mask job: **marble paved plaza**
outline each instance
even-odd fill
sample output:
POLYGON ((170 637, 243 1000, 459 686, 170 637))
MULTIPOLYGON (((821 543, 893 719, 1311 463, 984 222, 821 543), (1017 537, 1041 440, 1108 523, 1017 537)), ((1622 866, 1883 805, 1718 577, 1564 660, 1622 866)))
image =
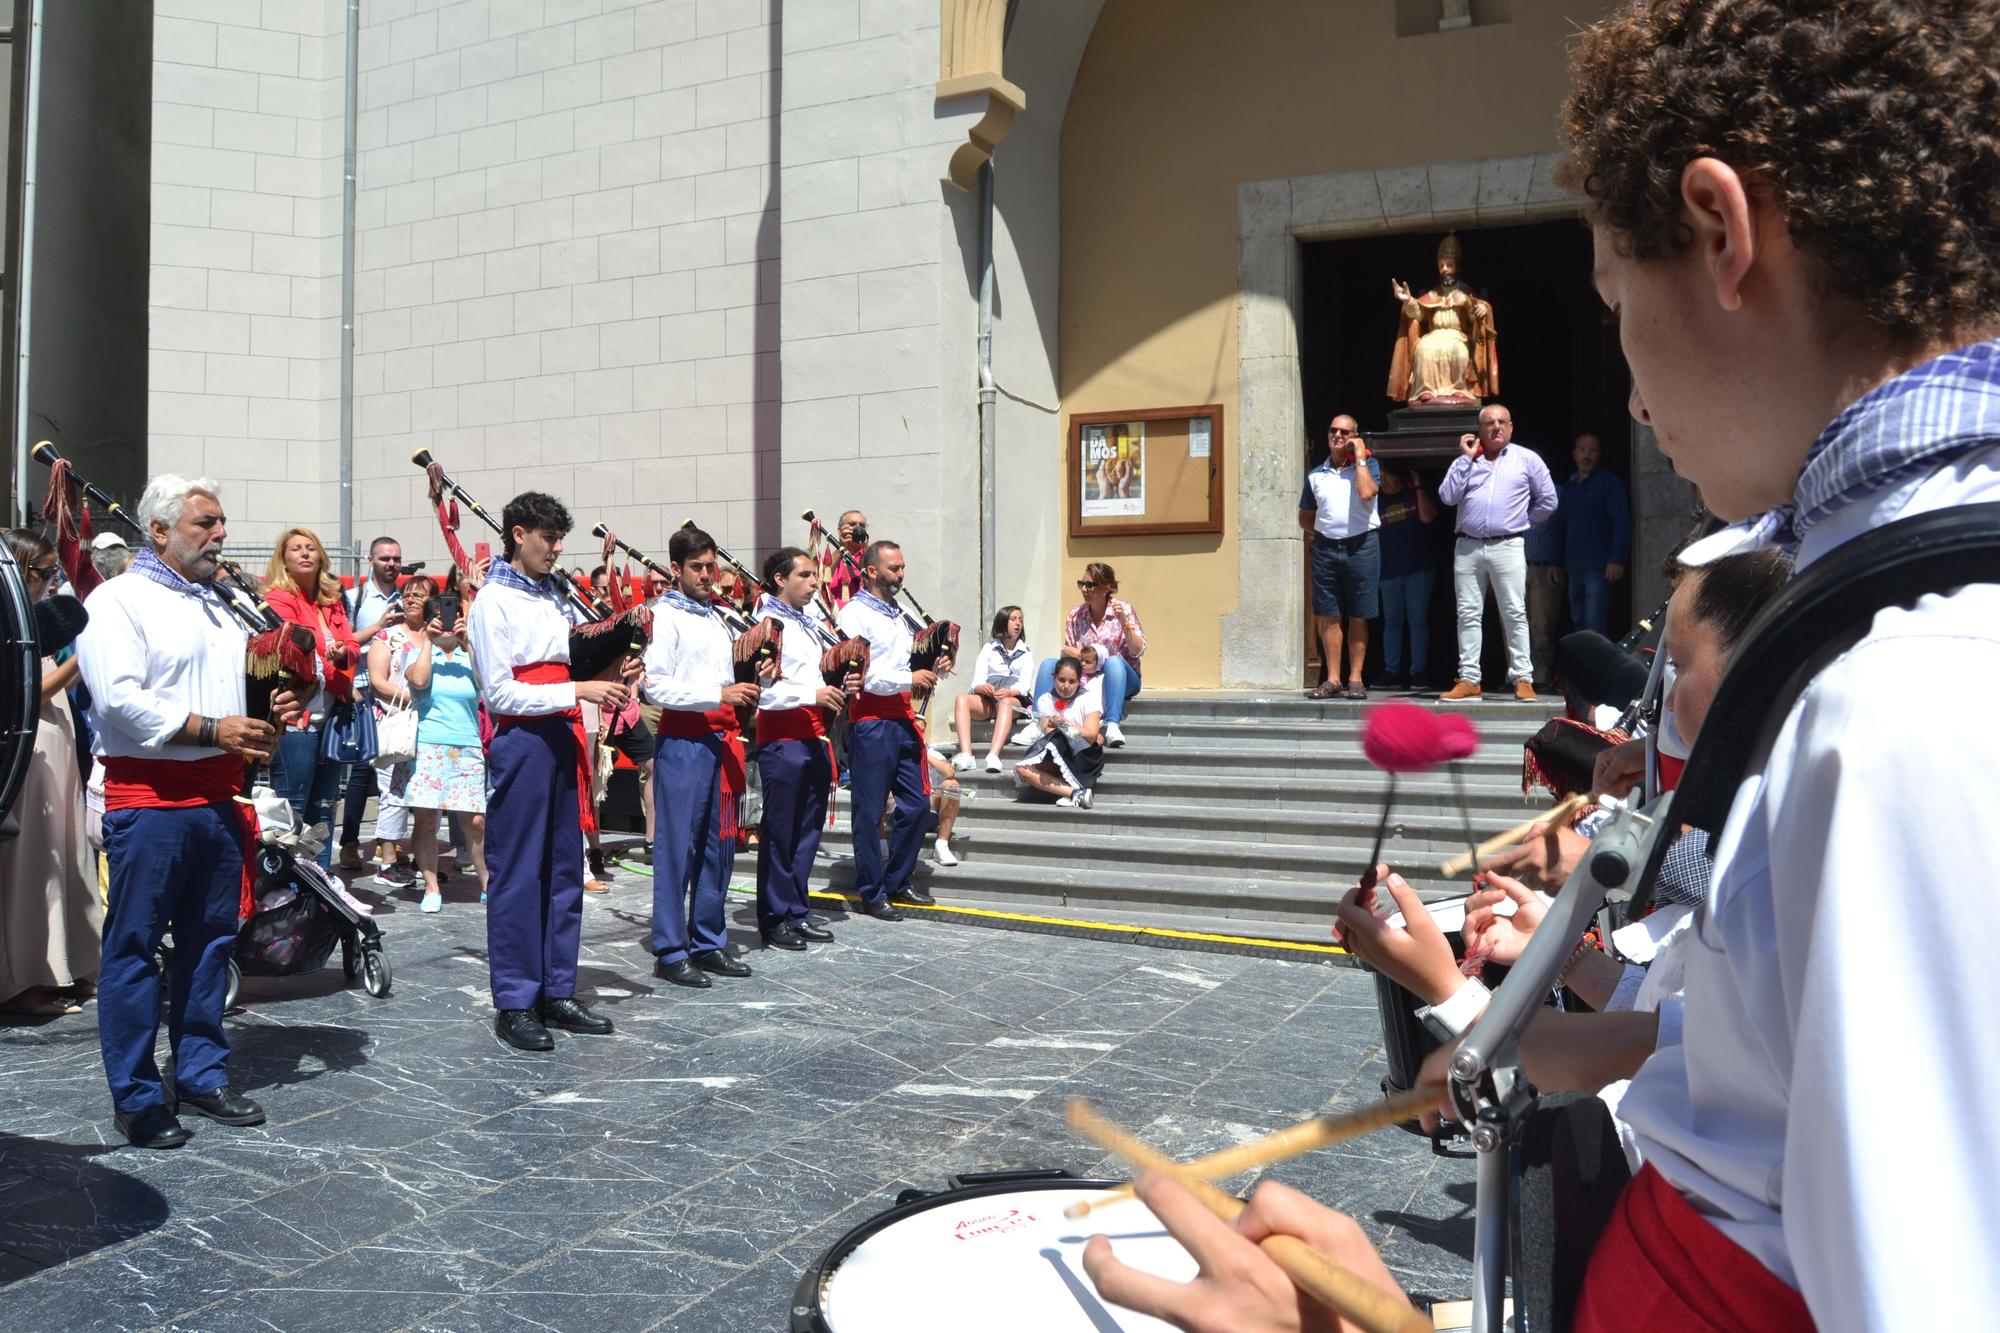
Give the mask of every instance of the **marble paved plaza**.
MULTIPOLYGON (((732 900, 733 934, 758 975, 693 993, 653 981, 643 942, 649 893, 629 870, 608 897, 588 903, 581 988, 620 1026, 612 1039, 559 1038, 553 1055, 514 1054, 491 1034, 481 907, 459 895, 429 918, 400 896, 377 908, 396 982, 385 1001, 344 986, 337 965, 316 976, 251 983, 230 1023, 236 1084, 268 1107, 270 1124, 242 1131, 191 1118, 192 1144, 170 1153, 125 1148, 112 1129, 90 1006, 79 1016, 0 1028, 0 1330, 361 1330, 783 1330, 799 1271, 906 1186, 939 1187, 953 1172, 1013 1166, 1116 1170, 1063 1129, 1063 1100, 1077 1093, 1176 1152, 1198 1152, 1377 1095, 1381 1040, 1367 976, 1324 964, 1177 951, 913 920, 898 925, 832 913, 838 943, 801 955, 759 949, 747 901, 732 900)), ((1469 1285, 1471 1166, 1394 1129, 1276 1172, 1362 1218, 1412 1292, 1463 1295, 1469 1285)))

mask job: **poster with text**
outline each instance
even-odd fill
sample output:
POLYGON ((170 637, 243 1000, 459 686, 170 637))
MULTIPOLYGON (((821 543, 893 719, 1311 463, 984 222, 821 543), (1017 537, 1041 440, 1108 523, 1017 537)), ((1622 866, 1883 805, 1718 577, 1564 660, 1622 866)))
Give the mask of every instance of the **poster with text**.
POLYGON ((1144 422, 1083 425, 1081 457, 1083 491, 1082 518, 1144 515, 1145 445, 1144 422))

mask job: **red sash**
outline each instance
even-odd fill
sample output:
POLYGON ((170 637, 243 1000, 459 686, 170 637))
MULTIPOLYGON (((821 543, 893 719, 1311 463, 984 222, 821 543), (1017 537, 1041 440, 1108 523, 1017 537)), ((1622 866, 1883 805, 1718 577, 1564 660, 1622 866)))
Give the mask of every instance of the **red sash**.
MULTIPOLYGON (((573 706, 554 715, 563 718, 569 725, 576 747, 581 828, 586 835, 597 831, 598 825, 594 810, 591 744, 584 730, 580 705, 573 706)), ((541 662, 514 667, 513 680, 532 686, 570 682, 569 664, 561 662, 541 662)), ((513 724, 527 719, 527 715, 520 716, 492 713, 491 720, 496 735, 513 724)))
POLYGON ((1804 1333, 1815 1325, 1802 1297, 1699 1214, 1650 1164, 1628 1183, 1605 1230, 1593 1250, 1572 1324, 1575 1333, 1620 1333, 1632 1329, 1680 1331, 1735 1330, 1758 1333, 1804 1333))
POLYGON ((746 842, 749 830, 740 826, 738 813, 742 795, 747 788, 746 756, 739 717, 734 706, 724 705, 702 713, 670 708, 662 708, 657 734, 682 739, 702 739, 712 735, 720 737, 724 742, 721 769, 720 835, 725 841, 746 842))
POLYGON ((247 918, 253 910, 254 856, 259 827, 254 807, 234 799, 242 790, 246 770, 244 760, 225 753, 198 760, 173 760, 126 757, 105 757, 105 811, 133 809, 190 809, 218 803, 232 810, 245 840, 238 916, 247 918))
MULTIPOLYGON (((899 721, 909 726, 918 739, 920 748, 925 747, 925 740, 912 708, 911 697, 907 691, 892 695, 875 694, 864 689, 850 702, 850 719, 857 723, 870 720, 884 720, 899 721)), ((931 795, 931 774, 927 758, 919 758, 925 796, 931 795)))

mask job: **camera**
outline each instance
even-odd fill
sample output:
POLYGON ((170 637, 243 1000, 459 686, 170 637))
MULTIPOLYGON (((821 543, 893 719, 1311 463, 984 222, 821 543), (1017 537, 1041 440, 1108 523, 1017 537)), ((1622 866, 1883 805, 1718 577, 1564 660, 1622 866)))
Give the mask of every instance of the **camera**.
POLYGON ((860 546, 866 546, 870 541, 866 525, 856 524, 850 528, 850 541, 854 544, 860 546))

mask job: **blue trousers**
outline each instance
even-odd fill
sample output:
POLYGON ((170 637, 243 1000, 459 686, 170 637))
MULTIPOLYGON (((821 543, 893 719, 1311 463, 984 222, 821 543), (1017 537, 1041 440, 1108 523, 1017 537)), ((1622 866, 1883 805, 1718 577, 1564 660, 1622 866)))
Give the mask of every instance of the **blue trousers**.
POLYGON ((169 1035, 179 1096, 203 1095, 227 1083, 228 1048, 223 1023, 229 964, 238 925, 243 851, 242 832, 234 812, 215 804, 187 809, 131 809, 106 812, 103 826, 110 881, 97 995, 100 1044, 114 1109, 127 1114, 167 1100, 153 1051, 158 1028, 160 975, 155 956, 164 932, 171 926, 174 944, 169 992, 169 1035))
POLYGON ((540 999, 573 997, 581 931, 583 847, 578 796, 576 745, 567 722, 559 715, 523 718, 502 727, 486 749, 490 790, 486 822, 489 875, 487 925, 490 982, 496 1010, 531 1009, 540 999))
POLYGON ((719 735, 695 739, 662 735, 657 738, 652 782, 655 816, 653 916, 649 947, 660 962, 669 964, 723 949, 726 944, 726 896, 736 854, 736 842, 721 838, 721 770, 725 743, 719 735))
POLYGON ((757 907, 760 930, 767 933, 780 925, 804 921, 808 911, 808 882, 824 828, 831 778, 831 759, 824 741, 780 740, 761 743, 756 756, 762 778, 763 812, 757 859, 757 907))
POLYGON ((1578 629, 1589 629, 1608 636, 1610 587, 1602 568, 1581 570, 1573 569, 1565 570, 1573 626, 1578 629))
MULTIPOLYGON (((1140 693, 1141 672, 1121 656, 1113 656, 1104 662, 1102 671, 1104 705, 1103 722, 1123 722, 1126 702, 1140 693)), ((1051 690, 1058 659, 1043 659, 1038 669, 1033 697, 1028 706, 1031 713, 1034 702, 1051 690)))
POLYGON ((273 791, 286 800, 304 828, 321 823, 329 824, 329 836, 318 854, 318 864, 323 868, 329 867, 332 847, 331 827, 334 803, 344 783, 347 766, 324 761, 321 757, 322 727, 287 730, 281 739, 269 769, 269 781, 273 791))
POLYGON ((1384 673, 1393 676, 1424 677, 1428 671, 1429 621, 1430 601, 1435 581, 1435 570, 1427 568, 1402 575, 1383 578, 1380 582, 1380 596, 1385 624, 1382 642, 1384 673), (1408 632, 1409 664, 1406 674, 1403 655, 1404 634, 1408 632))
POLYGON ((910 725, 894 719, 870 719, 853 723, 850 730, 851 794, 851 827, 857 891, 865 904, 874 904, 910 887, 930 806, 923 784, 923 745, 910 725), (884 806, 892 790, 896 799, 886 865, 878 830, 884 806))

